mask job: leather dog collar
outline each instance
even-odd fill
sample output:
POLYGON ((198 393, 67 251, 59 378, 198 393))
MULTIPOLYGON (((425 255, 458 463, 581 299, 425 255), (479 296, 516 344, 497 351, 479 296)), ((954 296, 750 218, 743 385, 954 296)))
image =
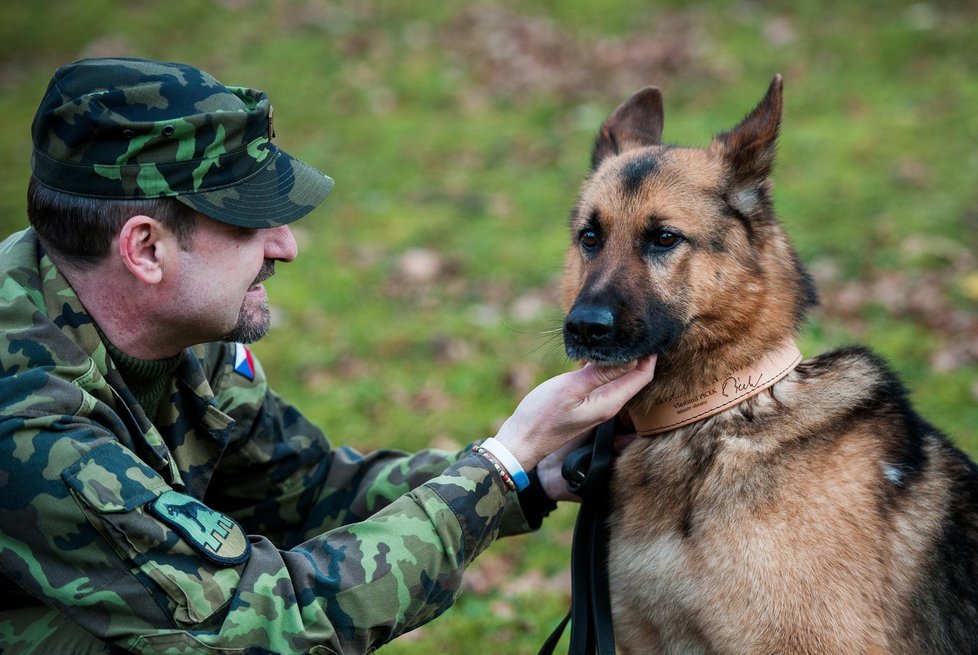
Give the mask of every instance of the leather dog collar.
POLYGON ((646 413, 627 412, 639 436, 651 436, 697 422, 728 409, 768 388, 784 377, 802 361, 802 355, 793 339, 789 339, 753 363, 692 393, 653 405, 646 413))

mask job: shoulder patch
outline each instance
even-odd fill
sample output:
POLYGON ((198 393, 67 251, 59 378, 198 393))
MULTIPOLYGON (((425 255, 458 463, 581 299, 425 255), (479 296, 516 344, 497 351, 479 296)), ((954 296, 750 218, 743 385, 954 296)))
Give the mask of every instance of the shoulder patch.
POLYGON ((247 560, 250 555, 250 543, 242 528, 231 518, 208 507, 199 501, 189 496, 169 489, 151 502, 148 507, 158 518, 181 534, 183 538, 208 558, 220 564, 238 564, 247 560))
POLYGON ((235 343, 235 352, 234 371, 250 381, 254 381, 255 373, 254 364, 250 350, 241 343, 235 343))

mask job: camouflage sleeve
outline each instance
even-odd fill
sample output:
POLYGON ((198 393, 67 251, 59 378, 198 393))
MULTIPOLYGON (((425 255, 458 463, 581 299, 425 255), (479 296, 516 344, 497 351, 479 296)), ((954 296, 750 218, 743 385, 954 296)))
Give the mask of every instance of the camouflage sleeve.
MULTIPOLYGON (((484 459, 474 454, 448 455, 445 468, 392 500, 395 491, 370 493, 369 488, 393 488, 425 467, 408 456, 382 457, 368 466, 347 451, 325 451, 304 461, 273 455, 253 476, 270 478, 258 486, 276 492, 278 513, 313 511, 329 494, 304 488, 309 479, 340 480, 329 465, 318 475, 302 471, 319 467, 318 455, 349 457, 350 462, 335 462, 351 481, 371 470, 374 481, 351 493, 362 498, 364 520, 354 513, 338 519, 329 511, 303 525, 304 540, 285 550, 263 536, 249 535, 228 514, 257 517, 249 522, 262 523, 264 514, 243 503, 235 510, 219 509, 171 489, 160 475, 118 441, 111 411, 74 386, 49 379, 42 369, 14 377, 20 388, 0 388, 5 402, 15 396, 34 400, 23 405, 11 401, 0 423, 0 573, 51 610, 32 609, 0 616, 0 641, 12 652, 57 652, 65 634, 94 636, 115 647, 142 653, 365 653, 437 616, 455 601, 464 568, 498 536, 512 497, 484 459), (84 407, 88 418, 51 411, 68 406, 84 407), (335 525, 330 531, 315 534, 315 523, 335 525), (49 409, 36 399, 51 398, 49 409)), ((299 418, 286 409, 284 415, 262 415, 261 421, 300 426, 299 418)), ((235 449, 254 449, 254 441, 244 437, 235 449)), ((287 431, 296 442, 284 448, 300 450, 298 432, 287 431)), ((263 457, 257 449, 251 458, 260 463, 263 457)))
MULTIPOLYGON (((429 448, 411 454, 385 449, 363 454, 348 446, 332 447, 322 431, 268 387, 260 361, 252 355, 254 375, 252 380, 233 373, 234 345, 210 344, 207 358, 212 368, 211 381, 220 409, 236 420, 237 429, 210 486, 207 500, 227 511, 250 532, 267 536, 278 546, 286 549, 328 530, 365 519, 419 485, 441 474, 447 467, 471 453, 471 445, 457 452, 429 448)), ((541 525, 537 516, 526 517, 515 494, 509 493, 499 536, 524 533, 541 525)))
MULTIPOLYGON (((261 536, 248 536, 227 517, 168 488, 158 475, 99 428, 62 419, 57 426, 27 420, 14 435, 17 443, 32 450, 30 455, 51 462, 42 475, 7 469, 19 480, 17 492, 3 494, 0 568, 22 588, 92 634, 119 647, 142 653, 231 652, 250 647, 278 653, 323 652, 364 653, 437 616, 455 601, 464 567, 496 537, 506 500, 503 485, 475 454, 463 458, 438 475, 365 520, 321 534, 285 552, 261 536), (193 509, 188 520, 167 519, 161 510, 181 506, 193 509), (227 554, 221 542, 211 547, 212 536, 238 544, 227 554), (191 520, 208 529, 195 531, 191 520)), ((37 638, 38 626, 11 626, 3 642, 37 638)))

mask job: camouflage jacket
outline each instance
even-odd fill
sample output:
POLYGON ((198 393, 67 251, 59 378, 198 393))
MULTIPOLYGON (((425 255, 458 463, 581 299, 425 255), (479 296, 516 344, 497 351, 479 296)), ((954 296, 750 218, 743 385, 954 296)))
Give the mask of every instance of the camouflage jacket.
POLYGON ((0 616, 0 653, 115 652, 119 649, 145 653, 366 653, 439 615, 455 601, 464 568, 497 537, 530 529, 517 501, 488 464, 468 448, 458 453, 427 450, 412 455, 386 450, 363 455, 347 447, 332 448, 323 433, 269 389, 259 363, 239 344, 209 344, 186 350, 155 417, 150 421, 128 390, 80 301, 28 229, 0 243, 0 616))

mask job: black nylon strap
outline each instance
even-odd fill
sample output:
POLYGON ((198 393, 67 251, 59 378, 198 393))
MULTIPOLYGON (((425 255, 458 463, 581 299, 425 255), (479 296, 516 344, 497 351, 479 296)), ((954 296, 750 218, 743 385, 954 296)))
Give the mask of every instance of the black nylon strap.
POLYGON ((610 506, 609 482, 614 451, 614 420, 598 426, 593 443, 572 452, 565 460, 562 471, 570 490, 582 498, 573 536, 571 564, 572 588, 572 606, 570 612, 551 634, 540 651, 540 655, 552 655, 567 624, 572 624, 568 655, 615 655, 615 645, 611 613, 607 566, 608 542, 606 519, 610 506))

